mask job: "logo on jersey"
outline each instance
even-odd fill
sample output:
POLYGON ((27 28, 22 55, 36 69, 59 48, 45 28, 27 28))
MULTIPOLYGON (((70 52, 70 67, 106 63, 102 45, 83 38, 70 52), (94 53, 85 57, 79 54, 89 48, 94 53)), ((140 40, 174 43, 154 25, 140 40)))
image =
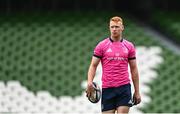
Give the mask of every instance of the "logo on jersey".
POLYGON ((128 49, 127 48, 123 48, 123 52, 126 53, 128 53, 128 49))
POLYGON ((117 60, 122 61, 127 60, 127 58, 121 57, 108 57, 107 60, 117 60))
POLYGON ((112 49, 110 48, 105 52, 112 52, 112 49))

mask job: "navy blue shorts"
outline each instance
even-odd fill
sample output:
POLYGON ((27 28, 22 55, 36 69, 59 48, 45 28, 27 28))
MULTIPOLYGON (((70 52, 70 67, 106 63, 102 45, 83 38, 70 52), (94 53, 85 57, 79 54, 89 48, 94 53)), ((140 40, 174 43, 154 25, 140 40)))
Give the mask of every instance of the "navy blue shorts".
POLYGON ((132 105, 132 101, 131 86, 130 84, 125 84, 127 85, 118 86, 120 87, 107 88, 103 88, 102 90, 102 94, 101 107, 102 111, 106 111, 115 109, 120 106, 126 106, 131 107, 132 105))

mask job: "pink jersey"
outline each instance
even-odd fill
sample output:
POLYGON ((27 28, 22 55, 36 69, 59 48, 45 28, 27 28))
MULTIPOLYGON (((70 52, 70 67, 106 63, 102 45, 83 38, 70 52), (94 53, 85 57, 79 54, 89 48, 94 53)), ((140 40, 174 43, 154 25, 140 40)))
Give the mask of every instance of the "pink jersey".
POLYGON ((102 72, 103 70, 102 77, 102 88, 115 87, 130 83, 129 75, 128 70, 128 60, 134 59, 136 58, 136 54, 134 46, 132 43, 124 39, 123 39, 120 41, 115 42, 110 38, 106 38, 98 44, 94 50, 94 56, 99 58, 101 59, 102 67, 102 72))

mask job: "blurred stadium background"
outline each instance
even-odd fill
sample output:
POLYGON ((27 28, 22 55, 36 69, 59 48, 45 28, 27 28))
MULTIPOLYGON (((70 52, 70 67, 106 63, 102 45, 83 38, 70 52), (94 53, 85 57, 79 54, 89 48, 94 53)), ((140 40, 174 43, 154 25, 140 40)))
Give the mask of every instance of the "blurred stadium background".
MULTIPOLYGON (((180 113, 180 82, 180 38, 180 9, 178 0, 161 0, 157 1, 153 0, 138 0, 134 1, 128 0, 121 1, 115 0, 88 0, 90 1, 76 0, 0 0, 0 112, 16 114, 21 113, 74 113, 78 114, 91 113, 100 113, 100 103, 96 104, 91 104, 85 96, 85 89, 87 76, 87 72, 95 45, 101 40, 109 36, 108 26, 109 18, 116 15, 123 17, 125 26, 124 37, 135 43, 137 50, 137 57, 140 75, 140 81, 142 98, 142 102, 139 106, 135 106, 131 109, 130 113, 180 113)), ((100 85, 101 66, 99 66, 96 75, 96 80, 100 85)))

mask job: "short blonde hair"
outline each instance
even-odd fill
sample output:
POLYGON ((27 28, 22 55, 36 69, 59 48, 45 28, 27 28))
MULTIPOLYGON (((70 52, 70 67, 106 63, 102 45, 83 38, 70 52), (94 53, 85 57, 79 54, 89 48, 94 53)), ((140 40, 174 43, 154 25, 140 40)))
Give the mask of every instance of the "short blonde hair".
POLYGON ((120 22, 123 24, 123 22, 122 18, 118 16, 115 16, 111 18, 110 21, 111 22, 112 21, 117 23, 120 22))

